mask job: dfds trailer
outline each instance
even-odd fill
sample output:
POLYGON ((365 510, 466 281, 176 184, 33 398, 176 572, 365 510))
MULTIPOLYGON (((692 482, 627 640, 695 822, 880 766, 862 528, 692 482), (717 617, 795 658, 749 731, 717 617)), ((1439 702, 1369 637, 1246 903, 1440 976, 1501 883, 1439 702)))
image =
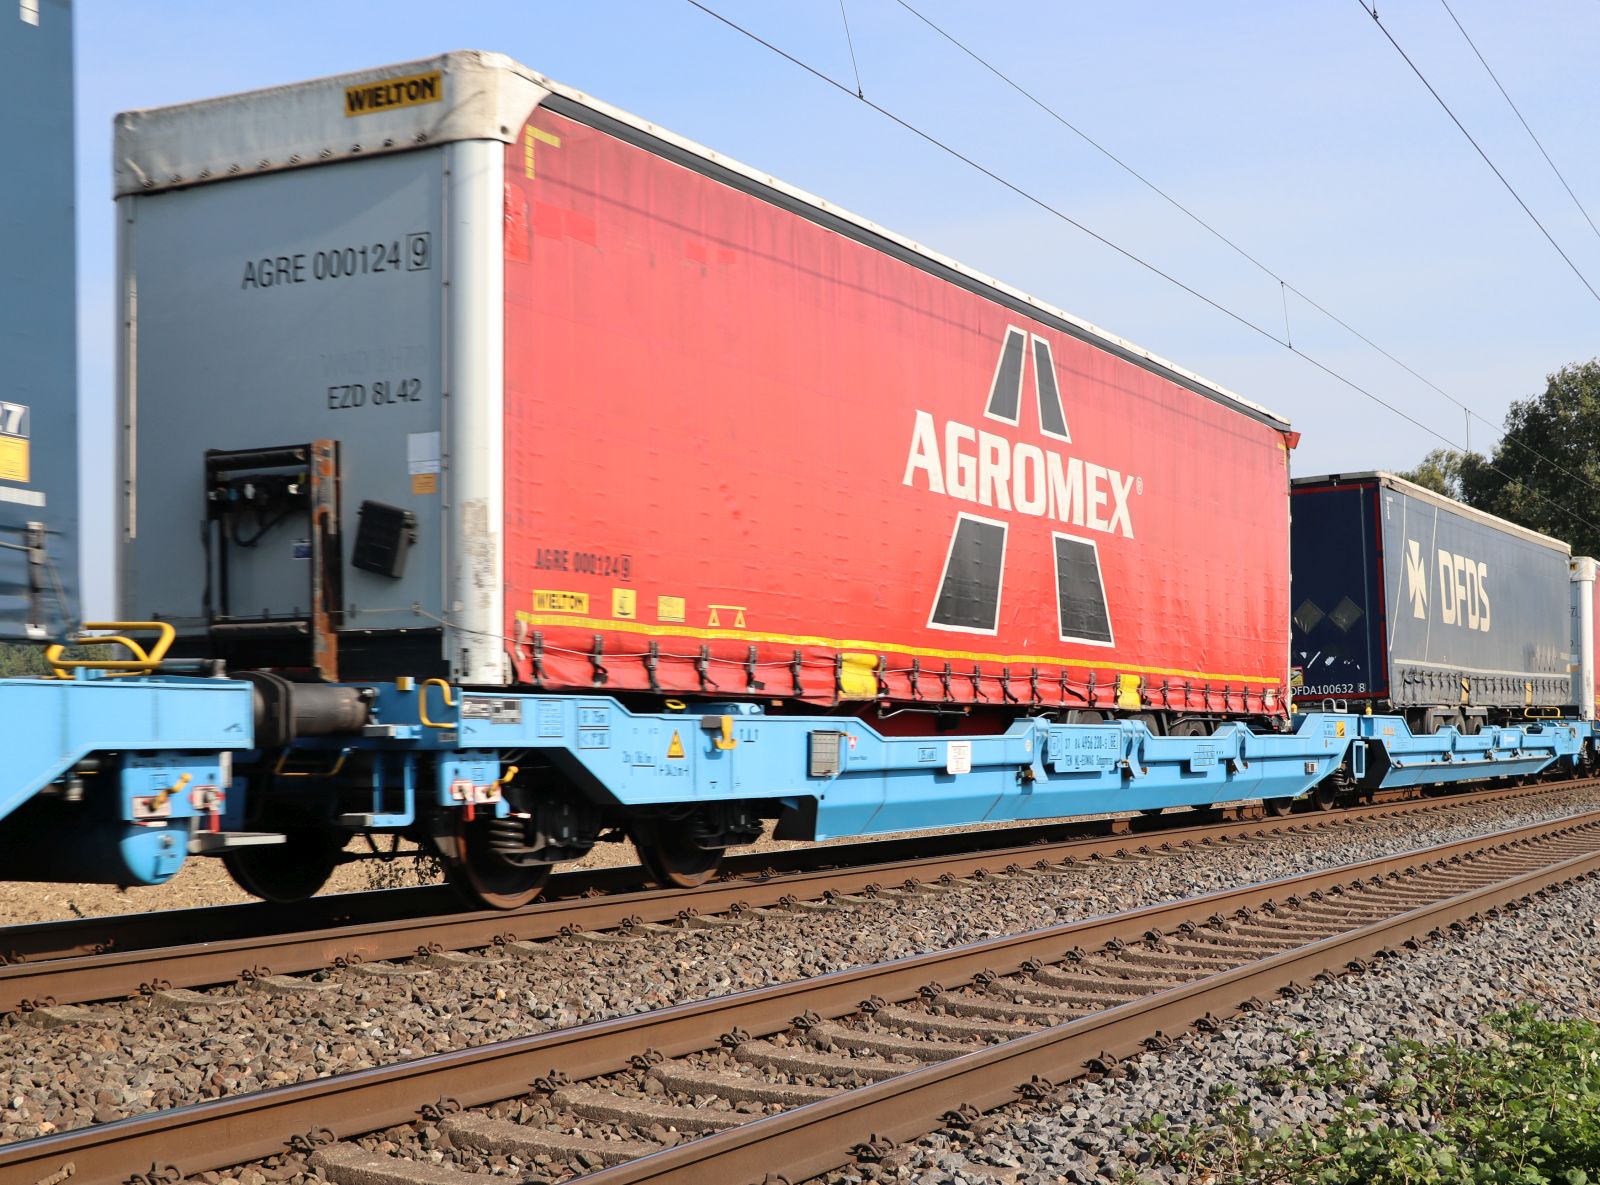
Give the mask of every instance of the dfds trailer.
POLYGON ((1568 663, 1573 650, 1569 545, 1456 502, 1388 473, 1298 478, 1292 483, 1294 655, 1302 674, 1300 697, 1372 703, 1375 711, 1398 710, 1420 725, 1459 724, 1474 732, 1486 719, 1573 706, 1576 702, 1568 663))
POLYGON ((0 340, 0 593, 0 639, 60 637, 70 631, 77 618, 77 467, 72 25, 72 9, 67 0, 30 0, 0 7, 0 72, 22 109, 7 127, 7 164, 0 173, 0 340))

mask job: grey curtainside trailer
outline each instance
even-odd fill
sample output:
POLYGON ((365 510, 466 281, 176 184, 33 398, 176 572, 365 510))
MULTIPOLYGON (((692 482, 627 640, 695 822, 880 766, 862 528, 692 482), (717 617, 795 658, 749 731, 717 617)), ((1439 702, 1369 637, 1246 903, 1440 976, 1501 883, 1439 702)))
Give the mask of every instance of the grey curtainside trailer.
POLYGON ((1573 706, 1569 545, 1472 508, 1385 472, 1298 478, 1292 483, 1291 578, 1293 661, 1298 670, 1296 696, 1303 705, 1328 700, 1370 703, 1373 712, 1402 712, 1416 728, 1429 731, 1450 723, 1474 733, 1486 721, 1573 706))

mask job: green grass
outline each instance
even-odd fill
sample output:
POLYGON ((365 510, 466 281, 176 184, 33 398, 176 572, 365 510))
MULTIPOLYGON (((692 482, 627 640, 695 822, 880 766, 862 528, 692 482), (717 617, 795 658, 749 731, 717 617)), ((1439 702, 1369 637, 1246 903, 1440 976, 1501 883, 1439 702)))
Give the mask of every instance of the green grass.
POLYGON ((1586 1019, 1546 1020, 1527 1007, 1490 1019, 1489 1026, 1498 1039, 1485 1048, 1403 1041, 1385 1052, 1389 1075, 1370 1075, 1358 1057, 1332 1057, 1318 1048, 1296 1067, 1272 1067, 1261 1076, 1267 1088, 1350 1092, 1321 1128, 1284 1126, 1268 1132, 1252 1131, 1249 1110, 1229 1087, 1213 1091, 1213 1101, 1223 1109, 1208 1124, 1176 1130, 1159 1114, 1140 1127, 1152 1137, 1154 1164, 1189 1172, 1194 1182, 1426 1185, 1448 1182, 1476 1183, 1600 1185, 1600 1026, 1586 1019))

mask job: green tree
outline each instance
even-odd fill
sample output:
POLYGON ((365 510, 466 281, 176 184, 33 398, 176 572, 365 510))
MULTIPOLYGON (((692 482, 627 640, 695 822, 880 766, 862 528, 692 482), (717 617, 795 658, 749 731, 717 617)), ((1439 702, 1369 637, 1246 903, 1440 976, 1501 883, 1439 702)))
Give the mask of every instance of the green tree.
POLYGON ((51 670, 45 659, 45 648, 39 645, 16 643, 0 643, 0 677, 29 677, 50 676, 51 670))
POLYGON ((1463 497, 1461 474, 1463 464, 1469 455, 1447 448, 1439 448, 1429 451, 1414 469, 1398 472, 1398 476, 1445 496, 1459 500, 1463 497))
POLYGON ((1549 376, 1544 393, 1512 403, 1505 420, 1505 433, 1487 464, 1468 453, 1458 471, 1463 501, 1530 528, 1568 541, 1577 555, 1600 556, 1600 382, 1600 359, 1567 365, 1549 376))
POLYGON ((1490 456, 1444 448, 1431 450, 1413 470, 1400 472, 1399 476, 1488 512, 1570 543, 1575 554, 1600 556, 1600 359, 1567 365, 1548 377, 1544 393, 1513 402, 1505 418, 1503 435, 1490 456))

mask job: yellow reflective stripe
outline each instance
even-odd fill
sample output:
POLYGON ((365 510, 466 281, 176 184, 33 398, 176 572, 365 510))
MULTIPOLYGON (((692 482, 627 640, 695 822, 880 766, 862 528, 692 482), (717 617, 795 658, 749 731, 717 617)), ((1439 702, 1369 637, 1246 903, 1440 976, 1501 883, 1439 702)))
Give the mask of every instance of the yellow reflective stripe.
POLYGON ((959 650, 928 649, 882 642, 726 629, 711 629, 686 626, 659 628, 646 623, 566 615, 544 615, 517 610, 517 620, 531 626, 566 626, 664 638, 687 637, 699 640, 726 640, 823 647, 838 650, 860 650, 953 660, 1015 664, 1046 665, 1078 669, 1105 669, 1219 682, 1246 682, 1276 685, 1283 681, 1277 676, 1208 673, 1171 668, 1141 666, 1113 660, 1098 662, 1053 656, 1007 655, 959 650))

